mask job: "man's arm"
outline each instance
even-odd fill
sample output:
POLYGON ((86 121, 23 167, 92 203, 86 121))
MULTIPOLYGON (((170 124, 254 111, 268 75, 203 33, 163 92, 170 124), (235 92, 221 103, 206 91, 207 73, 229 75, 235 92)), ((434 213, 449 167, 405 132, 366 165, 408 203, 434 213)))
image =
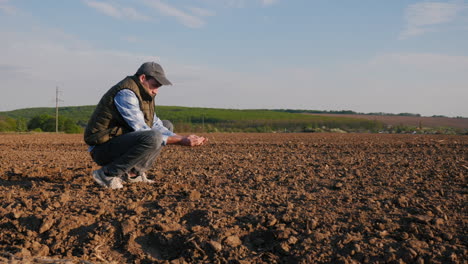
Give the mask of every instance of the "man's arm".
POLYGON ((167 139, 167 144, 177 144, 187 146, 198 146, 202 145, 208 141, 208 139, 207 138, 194 135, 185 136, 177 135, 177 134, 173 136, 169 136, 167 139))
POLYGON ((197 146, 202 145, 207 142, 206 138, 194 135, 184 136, 178 135, 172 132, 163 126, 161 120, 155 116, 153 127, 151 128, 146 125, 143 114, 140 109, 138 99, 134 93, 127 89, 119 91, 119 92, 114 99, 115 104, 118 110, 121 114, 125 121, 136 131, 154 129, 158 130, 163 134, 163 138, 164 144, 177 144, 187 146, 197 146))
POLYGON ((174 133, 163 125, 163 122, 156 116, 156 112, 153 117, 153 122, 152 129, 155 129, 161 132, 166 138, 169 136, 173 136, 176 134, 174 133))
POLYGON ((205 139, 207 138, 197 136, 195 135, 184 136, 178 135, 165 127, 164 126, 162 121, 155 114, 152 129, 156 129, 160 131, 163 135, 165 142, 165 144, 175 144, 187 146, 198 146, 202 145, 209 140, 205 139))

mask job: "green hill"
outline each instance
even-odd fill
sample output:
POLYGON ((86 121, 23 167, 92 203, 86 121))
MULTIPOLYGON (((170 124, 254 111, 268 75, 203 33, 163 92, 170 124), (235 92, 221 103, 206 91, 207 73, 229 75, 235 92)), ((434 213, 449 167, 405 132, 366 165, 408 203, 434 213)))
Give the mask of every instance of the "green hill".
MULTIPOLYGON (((382 123, 378 122, 353 118, 316 116, 275 110, 244 110, 190 107, 168 106, 156 106, 156 112, 159 118, 171 120, 176 126, 179 132, 198 131, 215 132, 213 131, 236 132, 267 132, 278 131, 301 132, 309 132, 336 129, 347 131, 359 131, 374 132, 379 130, 383 127, 382 123)), ((11 123, 11 119, 20 120, 29 124, 34 117, 47 115, 49 119, 55 116, 55 108, 28 108, 4 112, 0 112, 0 117, 2 116, 11 123)), ((59 117, 66 120, 71 120, 83 129, 96 106, 68 106, 70 107, 59 107, 59 117)), ((2 119, 0 119, 0 132, 2 123, 2 119)))
MULTIPOLYGON (((65 107, 59 107, 59 116, 66 118, 70 118, 80 126, 85 127, 89 118, 94 110, 96 106, 69 106, 65 107)), ((44 107, 38 108, 28 108, 9 111, 4 112, 0 112, 0 116, 9 117, 15 119, 24 119, 27 121, 31 120, 33 117, 41 115, 47 115, 55 117, 55 113, 56 109, 52 107, 48 108, 44 107)))

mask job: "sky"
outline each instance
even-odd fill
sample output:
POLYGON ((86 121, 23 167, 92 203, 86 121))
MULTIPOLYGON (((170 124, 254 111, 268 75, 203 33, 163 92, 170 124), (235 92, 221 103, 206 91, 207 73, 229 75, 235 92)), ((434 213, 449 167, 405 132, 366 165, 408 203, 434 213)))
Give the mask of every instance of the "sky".
POLYGON ((157 105, 249 109, 353 110, 357 112, 416 113, 423 115, 468 116, 468 4, 467 0, 439 1, 383 0, 129 0, 0 0, 0 111, 34 107, 55 107, 55 91, 58 86, 61 106, 95 105, 107 90, 128 75, 133 75, 141 64, 147 61, 155 61, 161 64, 173 86, 161 87, 155 101, 157 105))

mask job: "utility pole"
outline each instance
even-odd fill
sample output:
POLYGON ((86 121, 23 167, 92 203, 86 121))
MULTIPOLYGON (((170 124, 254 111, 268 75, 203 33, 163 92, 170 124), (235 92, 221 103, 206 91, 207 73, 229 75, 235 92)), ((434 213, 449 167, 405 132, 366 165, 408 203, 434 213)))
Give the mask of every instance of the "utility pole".
POLYGON ((58 133, 58 111, 59 97, 59 93, 58 86, 56 86, 56 119, 55 117, 56 121, 56 133, 58 133))
POLYGON ((202 132, 205 132, 205 127, 204 122, 205 114, 203 114, 202 117, 202 132))

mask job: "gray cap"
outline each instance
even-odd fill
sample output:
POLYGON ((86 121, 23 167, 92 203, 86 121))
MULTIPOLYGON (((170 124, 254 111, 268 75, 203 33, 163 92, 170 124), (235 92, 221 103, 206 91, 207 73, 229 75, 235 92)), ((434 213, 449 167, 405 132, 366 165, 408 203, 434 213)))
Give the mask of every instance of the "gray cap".
POLYGON ((137 75, 145 74, 146 76, 150 76, 156 79, 160 84, 165 85, 172 85, 172 84, 166 77, 163 68, 158 64, 154 62, 144 62, 137 71, 136 74, 137 75))

